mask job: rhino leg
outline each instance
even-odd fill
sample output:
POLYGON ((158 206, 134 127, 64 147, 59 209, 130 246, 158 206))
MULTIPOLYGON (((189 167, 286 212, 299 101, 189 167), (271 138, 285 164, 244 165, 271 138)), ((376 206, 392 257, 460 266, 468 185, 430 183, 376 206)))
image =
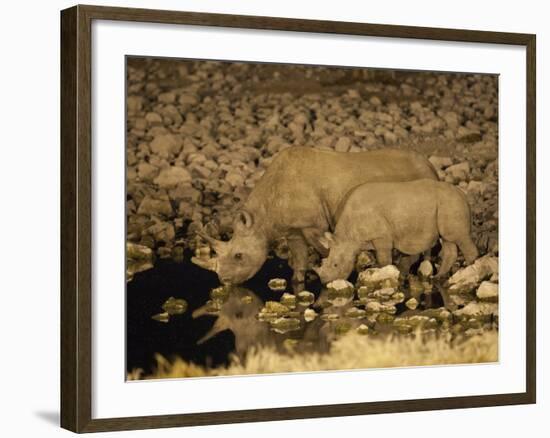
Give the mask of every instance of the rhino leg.
POLYGON ((379 238, 372 241, 376 251, 376 257, 379 265, 383 267, 384 266, 392 264, 392 249, 393 247, 391 239, 387 238, 379 238))
POLYGON ((466 264, 470 264, 474 262, 479 256, 479 252, 476 246, 469 235, 466 238, 458 242, 458 246, 464 256, 466 264))
POLYGON ((417 255, 402 255, 399 261, 398 266, 399 271, 403 273, 409 273, 411 266, 418 261, 420 254, 415 254, 417 255))
POLYGON ((440 278, 449 272, 452 266, 455 262, 457 258, 457 246, 455 243, 443 240, 442 241, 442 248, 440 253, 441 257, 441 264, 435 278, 440 278))
POLYGON ((288 246, 290 251, 289 264, 293 271, 293 276, 292 281, 294 289, 297 292, 304 289, 305 274, 308 264, 308 246, 304 238, 299 234, 294 234, 288 238, 288 246))

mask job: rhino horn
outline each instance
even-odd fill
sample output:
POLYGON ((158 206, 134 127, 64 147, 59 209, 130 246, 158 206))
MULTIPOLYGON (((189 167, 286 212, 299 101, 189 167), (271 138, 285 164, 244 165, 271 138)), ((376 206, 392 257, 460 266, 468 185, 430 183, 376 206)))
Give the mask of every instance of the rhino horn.
POLYGON ((197 341, 197 345, 200 345, 212 338, 217 334, 225 330, 230 328, 228 319, 224 315, 220 315, 216 321, 211 329, 202 337, 197 341))
POLYGON ((210 304, 206 304, 196 309, 192 312, 192 318, 195 319, 205 315, 210 315, 212 310, 210 304))
POLYGON ((227 245, 227 242, 222 241, 214 238, 203 232, 199 231, 198 230, 197 235, 198 235, 208 243, 210 244, 215 251, 219 253, 222 252, 227 245))

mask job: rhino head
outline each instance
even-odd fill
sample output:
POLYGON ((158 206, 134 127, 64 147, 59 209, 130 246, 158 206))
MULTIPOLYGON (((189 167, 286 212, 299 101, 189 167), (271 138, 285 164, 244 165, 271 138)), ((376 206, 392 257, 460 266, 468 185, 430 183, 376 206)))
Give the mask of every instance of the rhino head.
POLYGON ((355 254, 354 249, 349 247, 344 242, 340 242, 333 234, 326 232, 320 240, 321 245, 329 252, 327 257, 321 260, 321 265, 312 268, 319 277, 322 283, 325 284, 338 279, 347 279, 353 270, 355 259, 355 254))
MULTIPOLYGON (((235 337, 235 351, 239 357, 243 358, 250 347, 269 344, 271 338, 269 330, 269 325, 258 320, 257 315, 263 305, 263 301, 249 290, 241 287, 232 287, 228 299, 222 305, 216 320, 211 329, 196 342, 199 346, 215 336, 219 333, 225 330, 231 330, 235 337), (248 298, 248 302, 243 300, 244 296, 248 298)), ((204 315, 211 315, 208 304, 195 310, 192 315, 193 318, 198 318, 204 315)))
POLYGON ((259 225, 255 223, 253 215, 246 211, 240 211, 234 223, 234 230, 232 239, 228 242, 215 239, 203 233, 197 233, 208 242, 215 254, 214 258, 207 260, 196 257, 191 258, 193 263, 203 268, 216 272, 221 283, 234 285, 242 283, 255 275, 262 266, 268 256, 268 239, 259 225))

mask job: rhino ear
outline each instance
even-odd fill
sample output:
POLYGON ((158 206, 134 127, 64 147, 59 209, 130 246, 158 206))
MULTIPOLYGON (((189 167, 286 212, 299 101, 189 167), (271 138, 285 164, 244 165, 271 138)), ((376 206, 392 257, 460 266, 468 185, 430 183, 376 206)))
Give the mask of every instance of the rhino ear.
POLYGON ((251 228, 253 224, 253 218, 252 214, 245 210, 241 210, 243 211, 240 211, 238 217, 238 221, 246 228, 251 228))

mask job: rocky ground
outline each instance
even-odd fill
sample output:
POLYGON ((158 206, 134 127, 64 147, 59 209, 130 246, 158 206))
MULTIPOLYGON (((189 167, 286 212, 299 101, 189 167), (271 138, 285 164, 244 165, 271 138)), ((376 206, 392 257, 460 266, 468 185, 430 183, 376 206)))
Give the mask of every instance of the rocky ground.
MULTIPOLYGON (((153 267, 155 257, 183 260, 185 250, 201 251, 200 241, 194 233, 205 226, 213 237, 230 237, 235 210, 246 198, 276 153, 285 148, 304 145, 350 153, 386 147, 412 149, 426 156, 437 169, 440 179, 456 185, 466 194, 472 210, 473 236, 483 258, 471 267, 461 267, 461 258, 452 271, 451 281, 442 288, 434 285, 445 301, 444 307, 433 308, 426 302, 435 287, 423 273, 402 277, 391 284, 372 284, 360 276, 355 284, 343 284, 349 295, 340 296, 341 285, 332 287, 332 310, 323 310, 318 319, 337 336, 353 330, 361 334, 378 332, 383 324, 402 334, 409 334, 421 327, 429 332, 435 329, 471 335, 497 328, 498 318, 498 77, 486 75, 419 73, 258 64, 131 59, 128 63, 127 134, 127 220, 128 280, 137 272, 153 267)), ((256 322, 266 324, 276 333, 292 332, 318 317, 311 302, 300 307, 300 295, 283 294, 284 286, 280 295, 255 313, 256 322)), ((227 297, 216 297, 219 291, 212 291, 209 311, 216 313, 227 297)))
POLYGON ((472 207, 475 239, 482 253, 498 252, 498 125, 497 76, 415 73, 233 63, 130 59, 128 64, 127 133, 127 241, 149 247, 160 257, 178 257, 198 228, 206 224, 213 235, 230 234, 235 208, 248 194, 278 151, 298 144, 349 152, 389 147, 413 149, 429 157, 443 180, 456 184, 466 193, 472 207))

